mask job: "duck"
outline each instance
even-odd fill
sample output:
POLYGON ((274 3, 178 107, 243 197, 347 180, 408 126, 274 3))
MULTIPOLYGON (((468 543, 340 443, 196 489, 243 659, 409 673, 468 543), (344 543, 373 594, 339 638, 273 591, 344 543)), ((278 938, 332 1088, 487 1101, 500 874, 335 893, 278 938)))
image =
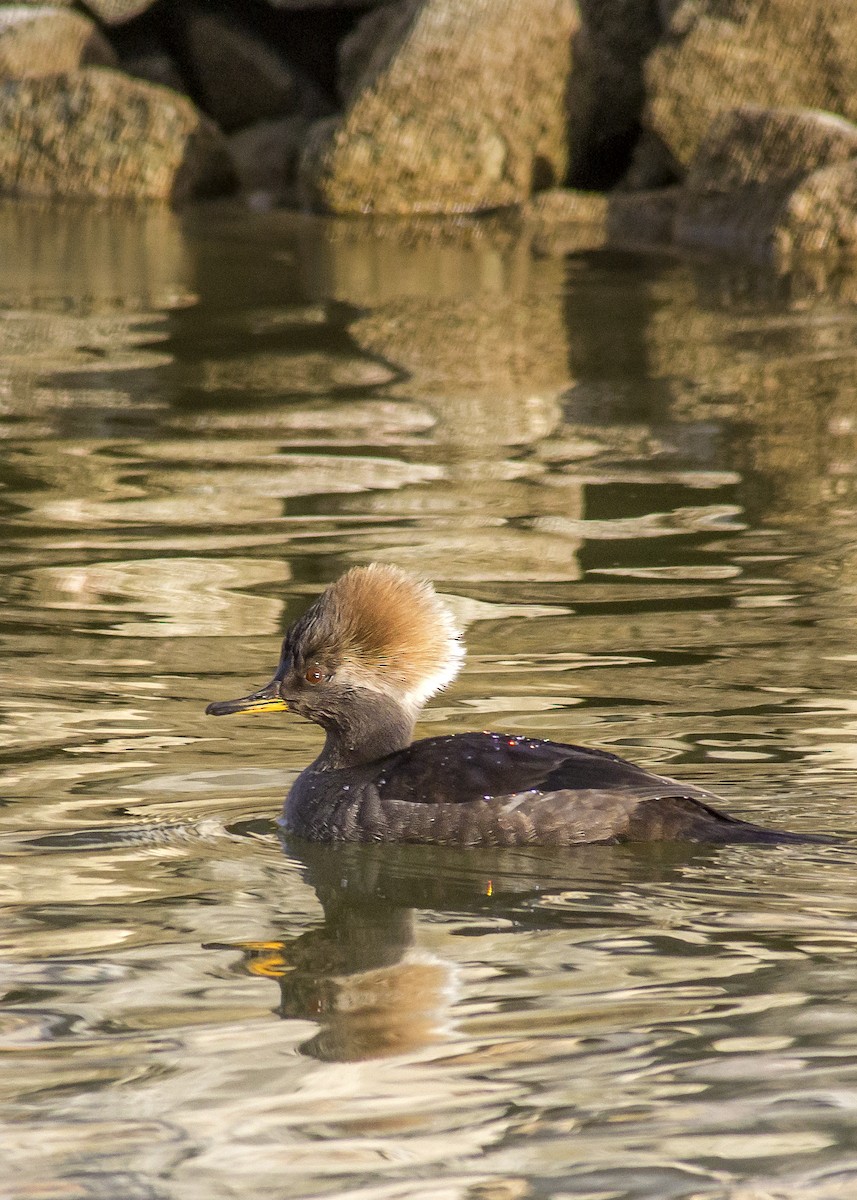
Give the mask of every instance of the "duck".
POLYGON ((205 713, 214 716, 288 711, 320 726, 326 736, 320 754, 297 777, 285 799, 280 825, 286 834, 310 842, 416 843, 467 847, 572 846, 584 844, 653 841, 776 843, 827 839, 766 828, 724 813, 714 792, 657 774, 609 752, 513 733, 485 731, 448 734, 413 740, 416 721, 427 701, 454 680, 464 661, 462 634, 452 613, 430 583, 392 564, 355 566, 330 584, 285 634, 277 669, 269 684, 241 698, 210 703, 205 713))

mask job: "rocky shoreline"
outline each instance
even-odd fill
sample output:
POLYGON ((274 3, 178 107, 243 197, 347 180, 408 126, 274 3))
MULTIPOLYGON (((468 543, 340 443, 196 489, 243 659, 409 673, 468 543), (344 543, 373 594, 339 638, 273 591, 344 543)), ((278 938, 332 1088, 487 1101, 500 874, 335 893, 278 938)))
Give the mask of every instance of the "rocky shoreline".
POLYGON ((352 0, 90 0, 85 4, 0 4, 0 178, 5 196, 163 201, 176 206, 204 197, 238 191, 253 208, 287 207, 346 215, 406 216, 519 210, 545 253, 580 245, 673 246, 754 258, 854 254, 857 243, 857 6, 850 0, 352 0))

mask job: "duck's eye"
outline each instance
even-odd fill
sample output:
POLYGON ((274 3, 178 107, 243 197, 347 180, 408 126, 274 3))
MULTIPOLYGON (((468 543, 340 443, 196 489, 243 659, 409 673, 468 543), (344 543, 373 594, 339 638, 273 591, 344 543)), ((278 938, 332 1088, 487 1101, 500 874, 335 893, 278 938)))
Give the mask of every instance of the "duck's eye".
POLYGON ((319 666, 315 665, 308 668, 305 673, 305 680, 311 684, 318 684, 323 680, 324 676, 322 669, 319 666))

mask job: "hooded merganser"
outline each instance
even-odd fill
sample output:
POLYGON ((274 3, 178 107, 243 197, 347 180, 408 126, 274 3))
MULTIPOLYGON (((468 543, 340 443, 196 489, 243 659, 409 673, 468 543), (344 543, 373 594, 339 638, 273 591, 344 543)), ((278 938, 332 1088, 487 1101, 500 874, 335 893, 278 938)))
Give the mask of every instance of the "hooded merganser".
POLYGON ((458 628, 431 585, 391 565, 376 564, 352 569, 335 581, 286 633, 277 673, 267 686, 241 699, 211 703, 205 711, 212 715, 290 710, 323 727, 327 738, 320 754, 297 778, 286 798, 282 820, 286 832, 316 842, 404 842, 470 846, 568 846, 585 843, 651 840, 710 842, 779 842, 817 839, 762 828, 718 811, 715 794, 650 772, 610 753, 523 736, 485 732, 448 735, 412 741, 415 720, 427 699, 454 679, 465 656, 458 628))

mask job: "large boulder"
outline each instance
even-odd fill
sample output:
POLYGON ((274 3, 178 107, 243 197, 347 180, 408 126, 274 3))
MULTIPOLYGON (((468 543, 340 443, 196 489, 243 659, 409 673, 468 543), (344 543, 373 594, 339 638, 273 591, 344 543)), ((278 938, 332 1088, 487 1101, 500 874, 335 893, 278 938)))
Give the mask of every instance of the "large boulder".
POLYGON ((647 101, 644 117, 648 127, 661 137, 683 167, 690 164, 716 113, 744 105, 824 109, 857 121, 857 4, 852 0, 753 0, 749 3, 723 5, 722 0, 688 0, 675 8, 667 34, 651 54, 645 68, 647 101))
POLYGON ((310 137, 300 168, 305 197, 317 208, 335 212, 381 212, 402 214, 482 210, 521 203, 535 188, 563 180, 568 160, 565 98, 573 34, 579 25, 575 0, 406 0, 382 15, 370 14, 371 36, 365 38, 363 52, 351 45, 347 71, 350 99, 342 119, 322 123, 310 137))
POLYGON ((741 108, 717 116, 693 159, 682 192, 675 223, 675 240, 682 245, 747 253, 759 258, 777 252, 855 248, 857 219, 853 205, 857 175, 857 125, 818 111, 741 108))
POLYGON ((232 170, 222 134, 188 100, 163 88, 108 70, 89 68, 70 74, 5 82, 0 87, 0 174, 6 194, 51 197, 89 197, 169 200, 177 204, 196 196, 224 191, 233 184, 232 170))
POLYGON ((73 71, 83 66, 114 66, 117 59, 111 47, 90 20, 80 14, 61 8, 17 5, 0 9, 0 79, 35 77, 73 71))

